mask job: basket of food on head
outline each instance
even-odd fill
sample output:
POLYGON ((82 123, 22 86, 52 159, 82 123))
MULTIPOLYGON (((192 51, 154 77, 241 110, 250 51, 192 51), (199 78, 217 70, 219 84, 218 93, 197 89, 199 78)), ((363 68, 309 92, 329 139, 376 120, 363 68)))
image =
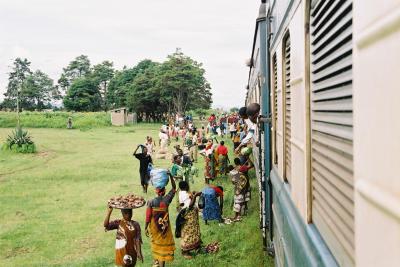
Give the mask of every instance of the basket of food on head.
POLYGON ((131 193, 125 196, 115 196, 109 199, 108 201, 108 205, 113 208, 120 209, 134 209, 139 208, 145 205, 146 202, 142 196, 135 195, 131 193))

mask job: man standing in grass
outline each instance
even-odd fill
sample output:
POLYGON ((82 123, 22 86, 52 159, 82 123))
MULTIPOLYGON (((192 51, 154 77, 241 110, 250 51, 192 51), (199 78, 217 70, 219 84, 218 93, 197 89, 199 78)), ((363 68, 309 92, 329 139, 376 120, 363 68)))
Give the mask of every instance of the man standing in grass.
POLYGON ((140 166, 139 171, 141 183, 143 190, 144 193, 147 193, 147 191, 149 180, 148 167, 150 163, 153 163, 152 160, 151 156, 149 155, 146 147, 142 145, 139 145, 136 149, 133 155, 140 161, 140 166), (142 148, 142 153, 137 153, 137 152, 139 148, 142 148))
POLYGON ((67 129, 72 129, 72 119, 70 116, 67 121, 67 129))

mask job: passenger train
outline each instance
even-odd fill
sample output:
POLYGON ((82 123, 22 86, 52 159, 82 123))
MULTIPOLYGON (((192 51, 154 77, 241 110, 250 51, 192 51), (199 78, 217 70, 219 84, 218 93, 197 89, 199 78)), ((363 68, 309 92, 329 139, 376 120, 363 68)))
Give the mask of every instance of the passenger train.
POLYGON ((271 0, 261 2, 259 14, 256 20, 251 58, 248 62, 249 72, 245 104, 256 102, 262 106, 258 124, 259 143, 255 144, 253 150, 260 193, 260 221, 266 252, 275 257, 275 266, 393 266, 400 267, 400 60, 400 0, 271 0))

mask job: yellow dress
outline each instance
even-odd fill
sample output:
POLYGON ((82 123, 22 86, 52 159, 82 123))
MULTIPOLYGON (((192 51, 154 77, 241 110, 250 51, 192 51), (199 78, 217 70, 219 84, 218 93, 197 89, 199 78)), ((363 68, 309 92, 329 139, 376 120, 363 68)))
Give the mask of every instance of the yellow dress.
POLYGON ((175 190, 171 190, 166 196, 160 196, 148 202, 147 214, 148 218, 145 220, 149 222, 149 232, 151 239, 151 247, 153 258, 160 261, 166 261, 168 262, 173 261, 174 257, 175 245, 169 218, 168 207, 172 200, 175 194, 175 190))

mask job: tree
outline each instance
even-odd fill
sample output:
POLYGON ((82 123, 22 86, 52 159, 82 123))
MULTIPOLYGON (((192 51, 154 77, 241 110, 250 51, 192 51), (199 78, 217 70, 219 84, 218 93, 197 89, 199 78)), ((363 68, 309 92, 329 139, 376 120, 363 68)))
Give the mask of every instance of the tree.
POLYGON ((239 108, 237 107, 232 107, 230 110, 231 113, 234 113, 239 111, 239 108))
POLYGON ((134 90, 134 87, 131 86, 137 75, 145 72, 145 70, 159 63, 157 63, 147 59, 140 61, 137 65, 132 68, 128 68, 124 67, 124 69, 116 72, 114 76, 109 83, 107 95, 107 102, 109 106, 114 108, 121 107, 129 105, 127 99, 130 91, 134 90))
POLYGON ((62 73, 60 78, 59 78, 58 82, 61 88, 66 91, 75 79, 80 78, 90 73, 90 61, 87 55, 81 55, 72 60, 66 68, 63 68, 63 73, 62 73))
POLYGON ((61 76, 57 82, 58 82, 59 88, 60 88, 65 92, 67 91, 70 85, 70 82, 65 73, 62 73, 61 76))
POLYGON ((168 60, 164 62, 161 66, 158 78, 157 85, 160 89, 162 98, 170 104, 170 110, 178 113, 183 114, 188 110, 201 108, 208 109, 212 102, 211 88, 205 77, 204 78, 205 71, 202 67, 202 64, 195 61, 189 57, 184 55, 178 48, 175 53, 168 56, 168 60))
POLYGON ((66 95, 63 100, 64 105, 67 110, 82 111, 97 111, 101 110, 101 103, 102 101, 100 92, 98 86, 97 81, 90 77, 82 77, 73 81, 73 82, 68 90, 66 95))
POLYGON ((98 83, 102 97, 103 101, 103 109, 106 110, 108 109, 107 96, 108 90, 108 86, 110 81, 113 77, 114 76, 114 72, 113 63, 109 61, 103 61, 103 62, 94 66, 93 67, 92 76, 94 80, 98 83))
POLYGON ((16 58, 13 63, 13 67, 11 72, 9 74, 7 89, 6 93, 4 94, 5 98, 4 102, 7 104, 7 108, 16 109, 18 113, 18 125, 19 123, 19 112, 21 108, 20 105, 20 94, 25 84, 27 77, 32 74, 30 67, 31 62, 26 59, 16 58))
POLYGON ((31 110, 38 109, 36 110, 41 110, 45 108, 51 107, 51 100, 59 98, 59 93, 58 88, 53 85, 53 80, 49 78, 47 74, 37 69, 35 72, 27 77, 25 85, 21 93, 25 102, 23 103, 26 109, 31 110))
POLYGON ((207 112, 208 110, 200 108, 193 110, 193 113, 200 117, 201 118, 206 116, 207 114, 207 112))
POLYGON ((155 63, 147 66, 143 71, 139 72, 133 81, 129 88, 127 95, 127 106, 134 110, 138 114, 145 113, 147 118, 152 118, 157 121, 161 119, 161 115, 165 110, 165 102, 161 97, 161 93, 159 89, 156 85, 158 73, 158 69, 159 65, 155 63))

